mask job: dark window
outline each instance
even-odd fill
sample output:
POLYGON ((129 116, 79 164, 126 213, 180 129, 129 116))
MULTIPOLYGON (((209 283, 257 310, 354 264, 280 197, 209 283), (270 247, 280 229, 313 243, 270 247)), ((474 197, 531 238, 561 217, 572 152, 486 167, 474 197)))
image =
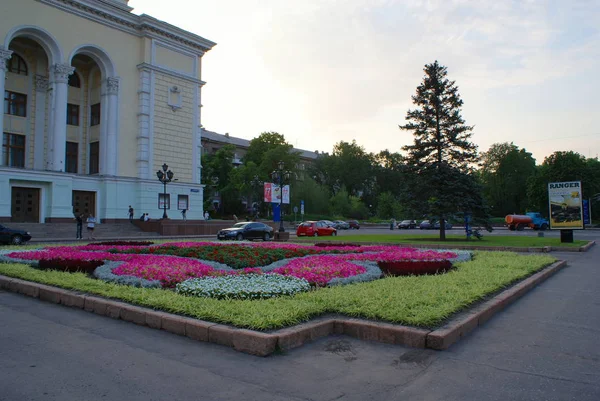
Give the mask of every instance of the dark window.
POLYGON ((25 136, 21 135, 4 133, 3 137, 2 152, 2 156, 4 164, 11 167, 25 167, 25 136))
POLYGON ((66 142, 66 167, 65 171, 71 173, 78 173, 78 143, 74 142, 66 142))
POLYGON ((68 85, 72 87, 79 88, 81 87, 81 82, 79 77, 77 73, 74 72, 74 73, 69 76, 68 81, 68 85))
POLYGON ((28 75, 28 71, 27 66, 23 58, 18 55, 13 53, 11 57, 7 62, 7 65, 8 71, 17 74, 24 75, 28 75))
POLYGON ((24 117, 26 117, 26 113, 27 95, 15 92, 5 91, 4 96, 4 113, 6 114, 24 117))
POLYGON ((178 195, 178 209, 181 210, 185 209, 185 210, 189 209, 189 199, 188 195, 178 195))
POLYGON ((89 155, 89 174, 98 174, 99 170, 99 142, 92 142, 91 144, 90 142, 89 155))
POLYGON ((79 126, 79 112, 80 108, 79 105, 71 104, 67 104, 67 123, 68 125, 79 126))
POLYGON ((90 126, 100 125, 101 107, 100 102, 95 104, 91 105, 90 126))

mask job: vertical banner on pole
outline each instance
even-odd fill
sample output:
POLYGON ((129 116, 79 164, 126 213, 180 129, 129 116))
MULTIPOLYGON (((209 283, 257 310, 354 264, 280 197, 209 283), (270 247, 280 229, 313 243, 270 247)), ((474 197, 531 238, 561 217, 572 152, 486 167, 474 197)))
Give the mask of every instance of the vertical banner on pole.
POLYGON ((591 224, 591 219, 590 210, 589 208, 590 204, 589 200, 585 200, 584 198, 583 203, 583 221, 584 225, 589 224, 587 225, 591 224))

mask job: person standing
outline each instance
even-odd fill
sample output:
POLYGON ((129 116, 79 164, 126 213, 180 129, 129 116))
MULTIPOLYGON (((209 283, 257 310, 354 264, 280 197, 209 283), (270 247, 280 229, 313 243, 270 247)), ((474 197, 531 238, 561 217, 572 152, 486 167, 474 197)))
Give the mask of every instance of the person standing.
POLYGON ((95 226, 96 222, 96 219, 91 213, 86 220, 87 224, 88 239, 95 240, 94 233, 95 226))
POLYGON ((204 219, 207 220, 211 219, 210 218, 209 212, 207 211, 205 211, 204 215, 204 219))
POLYGON ((182 209, 181 212, 182 217, 184 221, 188 220, 186 219, 186 215, 187 209, 182 209))
POLYGON ((132 224, 134 217, 134 207, 133 209, 131 205, 129 205, 128 213, 129 219, 129 220, 132 224))
POLYGON ((82 239, 82 234, 83 218, 83 214, 81 213, 79 213, 75 215, 76 225, 77 225, 76 234, 76 239, 82 239))

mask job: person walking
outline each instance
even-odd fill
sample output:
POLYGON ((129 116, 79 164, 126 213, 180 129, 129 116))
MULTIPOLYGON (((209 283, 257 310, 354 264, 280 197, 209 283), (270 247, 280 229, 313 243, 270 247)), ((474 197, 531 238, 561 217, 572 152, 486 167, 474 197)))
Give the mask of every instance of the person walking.
POLYGON ((204 219, 207 220, 211 219, 210 218, 210 215, 208 211, 205 211, 204 215, 204 219))
POLYGON ((181 212, 182 217, 184 221, 188 220, 186 219, 186 215, 187 209, 182 209, 181 212))
POLYGON ((81 240, 82 238, 82 233, 83 219, 84 215, 81 213, 79 213, 75 215, 76 225, 76 239, 81 240))
POLYGON ((88 239, 95 240, 94 233, 95 226, 96 222, 96 218, 91 214, 87 217, 86 223, 87 221, 87 225, 88 239))
POLYGON ((128 214, 130 223, 132 223, 134 218, 134 208, 130 205, 129 204, 128 214))

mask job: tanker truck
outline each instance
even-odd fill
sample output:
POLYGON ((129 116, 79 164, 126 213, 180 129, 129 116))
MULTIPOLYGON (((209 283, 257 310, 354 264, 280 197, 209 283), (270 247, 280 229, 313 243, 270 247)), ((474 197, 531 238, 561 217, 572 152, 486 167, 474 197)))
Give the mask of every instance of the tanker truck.
POLYGON ((549 221, 541 216, 541 214, 536 212, 529 212, 524 215, 520 215, 512 214, 505 217, 506 224, 511 231, 522 231, 525 227, 529 227, 535 230, 544 230, 548 229, 549 225, 549 221))

